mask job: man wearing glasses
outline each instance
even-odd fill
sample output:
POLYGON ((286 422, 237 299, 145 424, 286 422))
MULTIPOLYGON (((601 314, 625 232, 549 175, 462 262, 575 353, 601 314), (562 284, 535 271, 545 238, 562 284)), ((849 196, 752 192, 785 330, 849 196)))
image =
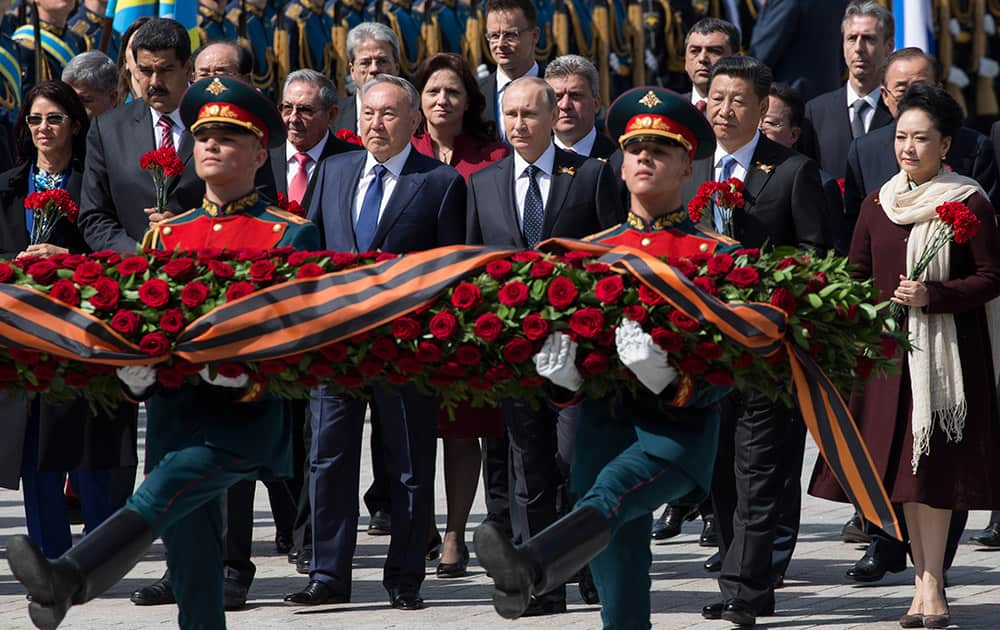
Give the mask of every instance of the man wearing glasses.
MULTIPOLYGON (((543 73, 535 58, 535 50, 540 35, 535 7, 530 0, 489 0, 486 5, 486 39, 491 54, 497 66, 495 71, 480 81, 479 87, 487 102, 483 117, 485 121, 500 121, 497 113, 501 110, 499 103, 505 89, 513 80, 523 77, 541 77, 543 73)), ((502 124, 496 124, 497 130, 501 141, 507 142, 506 133, 502 124)))
POLYGON ((355 87, 354 94, 341 99, 339 116, 335 115, 334 129, 348 129, 357 135, 359 129, 360 99, 360 87, 380 74, 400 75, 400 43, 395 33, 386 25, 375 22, 365 22, 351 29, 347 35, 346 50, 349 63, 349 76, 355 87))

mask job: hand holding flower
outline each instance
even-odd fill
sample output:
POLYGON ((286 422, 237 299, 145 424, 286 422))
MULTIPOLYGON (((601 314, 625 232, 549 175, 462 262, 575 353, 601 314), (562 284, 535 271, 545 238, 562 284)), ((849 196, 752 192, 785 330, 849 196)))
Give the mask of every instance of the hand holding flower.
POLYGON ((893 296, 890 300, 894 303, 904 306, 917 307, 923 307, 929 305, 929 297, 926 286, 921 282, 907 279, 906 275, 899 275, 900 282, 899 286, 895 289, 893 296))

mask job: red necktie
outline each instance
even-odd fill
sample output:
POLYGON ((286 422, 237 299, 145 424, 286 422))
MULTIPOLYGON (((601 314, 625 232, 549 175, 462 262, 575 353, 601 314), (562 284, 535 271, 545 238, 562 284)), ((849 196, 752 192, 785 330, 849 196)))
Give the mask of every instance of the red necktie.
POLYGON ((307 165, 313 160, 308 154, 303 152, 298 152, 293 156, 298 164, 298 169, 288 186, 288 196, 289 200, 301 203, 307 188, 309 179, 307 165))
POLYGON ((157 123, 160 128, 160 140, 159 147, 175 149, 172 132, 173 120, 166 115, 162 115, 157 123))
POLYGON ((699 100, 695 105, 696 109, 700 112, 704 114, 706 112, 707 106, 707 101, 705 100, 699 100))

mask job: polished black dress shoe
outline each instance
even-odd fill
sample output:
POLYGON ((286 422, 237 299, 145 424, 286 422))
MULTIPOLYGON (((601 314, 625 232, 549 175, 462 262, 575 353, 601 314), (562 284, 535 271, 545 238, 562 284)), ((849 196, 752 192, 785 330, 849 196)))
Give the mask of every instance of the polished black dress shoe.
POLYGON ((295 561, 296 572, 300 574, 307 575, 310 573, 310 565, 312 552, 310 548, 306 548, 299 553, 295 561))
POLYGON ((600 597, 589 566, 585 565, 577 574, 578 589, 582 600, 589 605, 600 604, 600 597))
POLYGON ((391 518, 389 513, 383 510, 376 510, 371 516, 367 531, 368 535, 376 536, 391 535, 391 518))
POLYGON ((721 619, 728 621, 738 626, 753 626, 756 622, 756 614, 753 608, 746 603, 740 600, 731 600, 726 603, 721 612, 721 619))
POLYGON ((717 551, 704 562, 703 567, 705 571, 711 573, 720 572, 722 565, 721 554, 717 551))
POLYGON ((424 602, 417 591, 403 591, 397 592, 390 589, 390 604, 393 608, 401 610, 422 610, 425 606, 424 602))
POLYGON ((714 516, 704 518, 702 532, 699 539, 699 545, 703 547, 718 547, 720 544, 720 539, 714 516))
POLYGON ((290 552, 294 546, 291 532, 287 532, 277 531, 275 538, 275 546, 278 554, 286 554, 290 552))
POLYGON ((440 555, 442 543, 442 539, 438 531, 435 529, 428 542, 425 554, 425 561, 435 561, 440 555))
POLYGON ((703 618, 708 619, 721 619, 722 613, 725 605, 722 601, 703 606, 702 613, 703 618))
POLYGON ((862 544, 870 542, 870 537, 864 531, 864 526, 858 514, 856 513, 845 523, 842 529, 841 535, 844 542, 853 543, 860 543, 862 544))
POLYGON ((290 564, 295 564, 297 560, 300 550, 294 547, 287 552, 287 559, 290 564))
POLYGON ((538 596, 533 596, 528 607, 521 616, 526 617, 543 616, 555 614, 565 613, 567 609, 565 589, 563 588, 538 596))
POLYGON ((772 578, 772 588, 776 590, 784 587, 784 575, 779 575, 772 578))
POLYGON ((986 528, 978 535, 969 538, 969 543, 974 545, 991 548, 1000 548, 1000 522, 988 523, 986 528))
POLYGON ((245 607, 248 593, 248 587, 235 578, 227 577, 224 580, 224 607, 226 611, 231 611, 240 610, 245 607))
POLYGON ((163 577, 149 585, 136 590, 132 594, 130 599, 135 605, 146 606, 175 604, 176 600, 171 585, 169 575, 165 573, 163 577))
POLYGON ((674 506, 668 505, 654 523, 652 529, 651 535, 653 539, 660 540, 668 539, 676 536, 681 532, 681 528, 684 522, 692 520, 697 516, 697 508, 690 506, 674 506))
POLYGON ((323 582, 316 580, 311 580, 306 587, 301 591, 287 595, 284 599, 285 603, 290 605, 307 606, 338 604, 348 603, 351 597, 347 594, 337 592, 329 585, 323 582))
POLYGON ((876 549, 877 545, 873 543, 869 547, 864 556, 845 573, 847 578, 857 582, 866 583, 879 582, 887 572, 896 573, 903 571, 906 567, 906 561, 905 556, 901 559, 890 558, 888 553, 881 553, 876 549))
POLYGON ((436 577, 445 579, 463 577, 467 575, 467 570, 470 559, 470 554, 467 546, 463 544, 462 554, 460 560, 454 563, 450 563, 440 562, 436 569, 436 577))

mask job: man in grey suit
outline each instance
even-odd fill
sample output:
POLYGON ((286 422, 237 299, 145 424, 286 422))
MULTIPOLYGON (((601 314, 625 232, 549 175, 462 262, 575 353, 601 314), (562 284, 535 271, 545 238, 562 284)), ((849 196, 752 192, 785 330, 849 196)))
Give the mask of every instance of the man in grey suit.
POLYGON ((346 51, 349 62, 349 73, 355 87, 355 93, 340 100, 339 112, 334 121, 333 130, 347 129, 355 133, 359 132, 360 99, 360 87, 380 74, 400 75, 400 45, 396 34, 386 25, 376 22, 364 22, 349 30, 346 42, 346 51))

